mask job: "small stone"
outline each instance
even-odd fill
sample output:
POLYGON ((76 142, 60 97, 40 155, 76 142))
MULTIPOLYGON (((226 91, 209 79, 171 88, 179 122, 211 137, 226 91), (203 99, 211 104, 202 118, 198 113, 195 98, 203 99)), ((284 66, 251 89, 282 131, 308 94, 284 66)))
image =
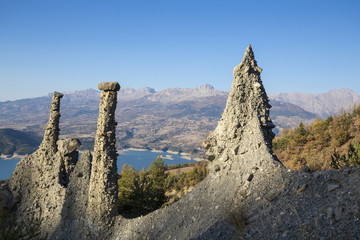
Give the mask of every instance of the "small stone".
POLYGON ((335 220, 338 221, 341 219, 342 215, 342 210, 343 210, 341 206, 337 207, 336 207, 334 212, 335 214, 335 220))
POLYGON ((256 82, 253 84, 254 89, 260 89, 261 85, 260 83, 256 82))
POLYGON ((333 216, 334 213, 333 208, 329 207, 328 209, 327 207, 327 218, 330 222, 330 224, 332 224, 332 220, 333 216))
POLYGON ((98 84, 98 88, 99 90, 108 91, 118 91, 120 90, 120 86, 118 82, 102 82, 98 84))
POLYGON ((58 151, 59 151, 64 155, 66 155, 73 152, 74 151, 81 145, 81 142, 77 139, 73 138, 69 138, 71 139, 59 140, 57 142, 58 151))
POLYGON ((280 193, 281 192, 275 189, 273 189, 271 190, 266 194, 265 193, 264 198, 268 200, 269 201, 271 201, 275 199, 280 193))
POLYGON ((245 196, 247 194, 246 190, 240 190, 240 192, 239 192, 241 196, 245 196))
POLYGON ((210 161, 211 161, 215 159, 215 154, 211 153, 206 153, 206 158, 210 161))
POLYGON ((307 184, 303 184, 302 187, 301 185, 297 191, 297 195, 298 194, 306 190, 308 186, 307 184))
POLYGON ((218 165, 217 164, 214 168, 215 172, 221 171, 220 170, 220 166, 218 165))
POLYGON ((328 184, 327 188, 328 192, 331 192, 335 190, 341 186, 338 184, 328 184))
POLYGON ((201 146, 206 149, 209 149, 211 146, 210 141, 203 141, 202 143, 201 141, 201 146))
POLYGON ((257 66, 256 65, 255 70, 258 71, 260 74, 263 70, 263 69, 257 66))
POLYGON ((246 149, 244 149, 240 151, 240 153, 241 155, 245 154, 248 150, 246 149))
POLYGON ((252 173, 250 174, 249 175, 247 179, 247 181, 251 182, 252 178, 253 180, 254 175, 252 173))
POLYGON ((300 172, 310 172, 310 168, 309 167, 305 165, 306 166, 303 166, 300 170, 300 172))

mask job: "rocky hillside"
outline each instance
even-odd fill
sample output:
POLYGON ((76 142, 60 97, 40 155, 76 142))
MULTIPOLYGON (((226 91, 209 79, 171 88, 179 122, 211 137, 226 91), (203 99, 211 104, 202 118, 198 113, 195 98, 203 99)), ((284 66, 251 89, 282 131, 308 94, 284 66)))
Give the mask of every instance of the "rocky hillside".
POLYGON ((296 92, 288 93, 282 93, 275 95, 269 95, 270 99, 294 104, 308 111, 316 114, 324 118, 330 115, 338 113, 342 108, 346 110, 355 104, 360 103, 360 95, 353 91, 349 89, 339 89, 335 90, 332 90, 325 93, 319 94, 300 93, 296 92))
POLYGON ((44 132, 44 137, 38 150, 20 161, 10 179, 0 184, 0 206, 7 210, 16 223, 24 222, 31 223, 31 219, 41 219, 36 222, 40 237, 51 239, 182 239, 287 239, 359 239, 360 233, 359 222, 360 216, 359 197, 360 172, 358 168, 343 168, 339 171, 311 172, 309 167, 305 166, 298 172, 286 169, 280 162, 272 151, 273 130, 274 126, 269 115, 270 105, 260 77, 262 70, 257 64, 251 46, 246 49, 242 62, 233 71, 234 81, 221 119, 216 127, 204 140, 203 145, 207 150, 206 157, 210 160, 209 173, 194 189, 172 205, 134 219, 126 219, 117 212, 118 202, 118 176, 116 163, 115 130, 117 124, 114 117, 119 86, 116 82, 100 83, 98 88, 102 91, 95 141, 94 154, 87 150, 78 158, 79 141, 75 139, 59 140, 60 101, 63 95, 54 91, 50 111, 50 116, 44 132))
POLYGON ((344 168, 338 171, 311 172, 309 167, 305 166, 298 172, 288 170, 280 162, 272 151, 273 130, 274 126, 269 115, 270 105, 260 77, 262 70, 257 64, 251 46, 249 46, 241 63, 233 69, 234 80, 222 117, 217 126, 206 138, 202 145, 208 150, 206 156, 210 160, 209 173, 194 189, 172 205, 137 218, 128 219, 118 214, 118 176, 116 163, 115 132, 116 123, 114 118, 119 86, 116 82, 99 84, 99 89, 105 91, 101 93, 101 100, 95 140, 94 154, 86 150, 79 159, 77 148, 79 144, 77 139, 59 140, 60 104, 62 94, 54 92, 50 109, 50 117, 46 126, 43 140, 38 150, 20 161, 10 179, 0 185, 0 204, 18 222, 31 222, 31 219, 43 219, 37 223, 40 237, 51 239, 185 239, 289 239, 359 239, 360 234, 359 223, 360 216, 359 197, 360 172, 358 168, 344 168))
MULTIPOLYGON (((221 113, 225 106, 228 93, 216 90, 209 83, 195 88, 172 88, 157 92, 152 88, 130 89, 120 89, 118 98, 117 119, 119 125, 117 129, 118 147, 152 148, 166 150, 193 152, 202 151, 200 144, 208 132, 214 128, 221 117, 221 113)), ((60 125, 62 137, 79 137, 82 143, 82 149, 92 149, 98 112, 100 92, 92 89, 80 91, 65 92, 62 101, 64 103, 60 125)), ((43 97, 13 101, 0 102, 0 127, 14 128, 20 130, 32 131, 41 136, 48 117, 48 110, 51 100, 51 95, 43 97)), ((272 108, 271 115, 276 127, 275 132, 279 132, 280 128, 286 128, 298 125, 301 121, 306 123, 311 121, 317 116, 295 105, 271 99, 272 108)))

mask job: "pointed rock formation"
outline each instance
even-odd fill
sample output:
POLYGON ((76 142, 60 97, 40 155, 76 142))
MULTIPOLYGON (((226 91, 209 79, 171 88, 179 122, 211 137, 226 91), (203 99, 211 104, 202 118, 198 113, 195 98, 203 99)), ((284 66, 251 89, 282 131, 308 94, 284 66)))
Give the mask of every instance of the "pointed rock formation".
POLYGON ((274 126, 269 115, 270 104, 261 80, 260 75, 262 69, 258 67, 250 44, 245 52, 242 62, 234 68, 233 74, 234 78, 225 109, 216 129, 208 135, 206 141, 203 142, 203 146, 208 150, 206 156, 211 161, 220 157, 227 158, 231 158, 237 155, 243 154, 251 149, 259 149, 263 144, 263 149, 271 153, 272 140, 274 136, 271 130, 274 126))
POLYGON ((58 92, 54 92, 50 109, 50 116, 48 122, 48 124, 44 127, 45 131, 43 139, 41 144, 39 148, 49 152, 49 155, 53 155, 57 150, 57 146, 56 144, 58 140, 59 136, 60 129, 59 129, 60 109, 60 100, 63 96, 63 94, 58 92))

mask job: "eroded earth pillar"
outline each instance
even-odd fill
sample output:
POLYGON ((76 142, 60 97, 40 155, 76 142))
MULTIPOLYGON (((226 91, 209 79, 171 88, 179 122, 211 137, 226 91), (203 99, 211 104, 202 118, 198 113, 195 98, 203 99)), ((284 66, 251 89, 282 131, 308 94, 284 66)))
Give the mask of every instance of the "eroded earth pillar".
POLYGON ((96 133, 92 166, 89 189, 88 216, 90 221, 94 223, 102 223, 111 226, 113 217, 117 215, 118 183, 117 184, 118 177, 116 160, 117 162, 117 155, 115 145, 116 141, 115 136, 116 121, 115 123, 115 113, 117 101, 117 93, 120 89, 120 86, 118 82, 103 82, 98 85, 99 90, 104 90, 101 94, 101 100, 99 108, 99 114, 96 133))

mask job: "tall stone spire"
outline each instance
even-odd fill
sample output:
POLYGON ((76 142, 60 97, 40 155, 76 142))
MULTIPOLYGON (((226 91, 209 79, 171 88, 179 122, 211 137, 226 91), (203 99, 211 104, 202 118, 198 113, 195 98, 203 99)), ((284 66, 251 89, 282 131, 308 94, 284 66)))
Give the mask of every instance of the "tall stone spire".
POLYGON ((92 164, 92 169, 90 178, 89 193, 88 210, 89 218, 93 221, 104 223, 108 225, 111 224, 112 218, 113 216, 117 215, 118 183, 117 162, 117 155, 115 145, 116 141, 115 136, 115 128, 117 123, 115 121, 115 113, 117 101, 117 93, 120 89, 120 86, 118 82, 103 82, 98 85, 99 90, 104 90, 101 94, 101 100, 99 108, 99 114, 94 149, 94 154, 92 164))
POLYGON ((271 130, 274 126, 269 115, 270 104, 260 77, 262 70, 257 64, 250 44, 246 50, 241 63, 234 68, 233 72, 234 78, 225 109, 216 129, 208 135, 206 141, 204 141, 203 146, 208 149, 207 156, 208 160, 213 160, 221 156, 226 148, 227 156, 233 156, 238 154, 242 151, 246 151, 245 148, 251 149, 250 142, 244 136, 249 134, 261 136, 262 140, 252 144, 260 144, 264 143, 271 150, 271 145, 274 135, 271 130))
POLYGON ((52 101, 50 109, 50 116, 47 124, 44 129, 45 129, 44 137, 40 146, 39 149, 46 150, 47 150, 50 155, 56 154, 57 150, 57 146, 56 144, 59 138, 59 134, 60 130, 59 128, 60 110, 60 100, 63 96, 63 94, 55 91, 53 94, 52 101))

